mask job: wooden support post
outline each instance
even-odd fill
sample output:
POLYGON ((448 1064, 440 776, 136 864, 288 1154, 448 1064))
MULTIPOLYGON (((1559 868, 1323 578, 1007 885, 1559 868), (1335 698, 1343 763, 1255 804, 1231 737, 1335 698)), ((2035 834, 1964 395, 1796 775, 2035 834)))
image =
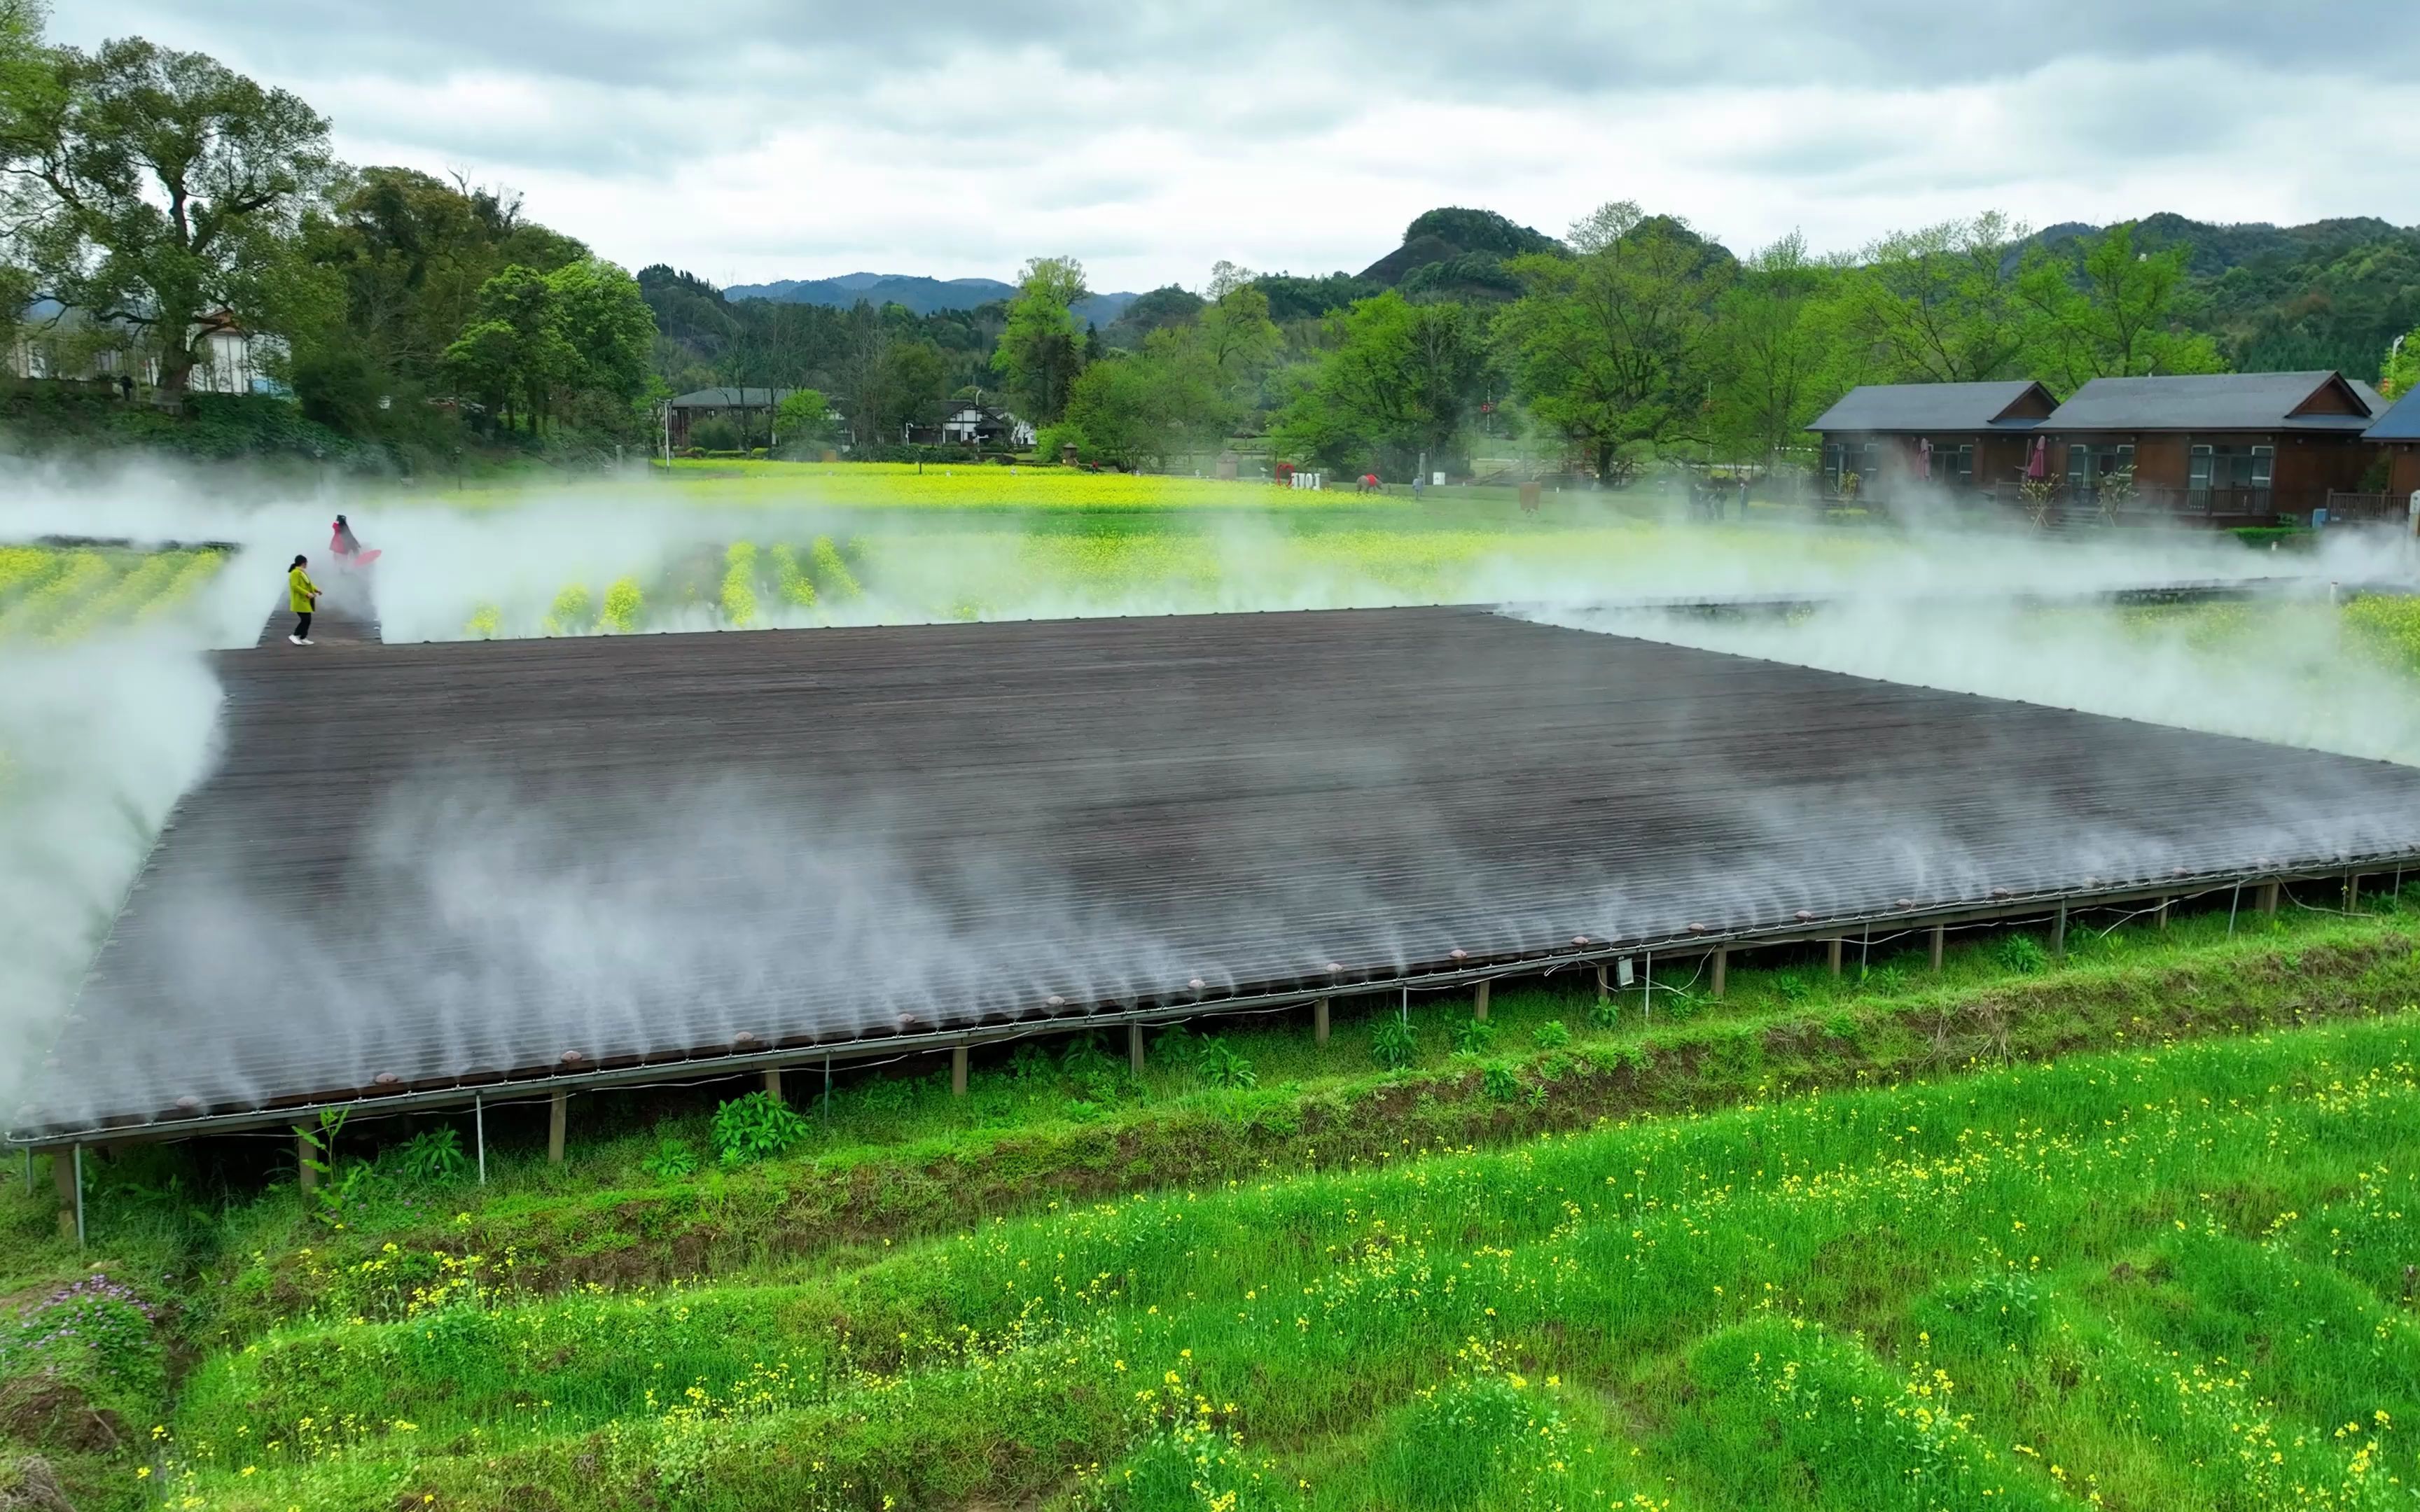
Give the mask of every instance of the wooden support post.
POLYGON ((1143 1026, 1139 1023, 1129 1023, 1128 1027, 1128 1051, 1130 1074, 1139 1081, 1143 1073, 1145 1056, 1143 1026))
POLYGON ((1314 999, 1313 1011, 1315 1044, 1325 1046, 1330 1040, 1330 1003, 1328 997, 1314 999))
POLYGON ((2170 910, 2173 900, 2163 896, 2159 901, 2154 916, 2156 928, 2164 932, 2168 929, 2170 910))
POLYGON ((1930 970, 1937 975, 1943 969, 1946 942, 1946 926, 1938 923, 1931 927, 1929 933, 1929 953, 1930 970))
POLYGON ((2050 953, 2055 958, 2064 958, 2069 912, 2067 902, 2061 901, 2057 906, 2053 928, 2050 953))
POLYGON ((2273 880, 2260 885, 2258 909, 2264 917, 2274 918, 2278 910, 2281 884, 2273 880))
POLYGON ((57 1225, 61 1239, 77 1238, 79 1194, 78 1171, 73 1149, 63 1148, 53 1151, 53 1176, 59 1204, 57 1225))
POLYGON ((560 1165, 564 1162, 567 1119, 567 1090, 557 1090, 551 1096, 549 1129, 548 1158, 551 1165, 560 1165))
POLYGON ((960 1044, 952 1049, 952 1091, 954 1096, 963 1097, 968 1095, 970 1053, 968 1045, 960 1044))
POLYGON ((1491 982, 1483 980, 1476 983, 1474 990, 1474 1018, 1479 1021, 1484 1021, 1488 1018, 1491 982))
POLYGON ((1711 995, 1715 998, 1721 998, 1726 995, 1728 947, 1717 947, 1712 953, 1712 974, 1711 995))
POLYGON ((300 1190, 306 1196, 315 1192, 318 1183, 318 1173, 314 1167, 314 1162, 324 1160, 309 1135, 299 1128, 295 1131, 295 1153, 297 1161, 300 1190))
POLYGON ((766 1069, 763 1073, 763 1090, 777 1102, 783 1098, 782 1071, 779 1067, 766 1069))
POLYGON ((1835 937, 1827 942, 1827 962, 1830 976, 1838 980, 1842 974, 1842 964, 1844 942, 1842 938, 1835 937))
POLYGON ((1610 1001, 1611 990, 1608 980, 1608 969, 1606 964, 1600 962, 1595 964, 1595 978, 1598 999, 1600 1003, 1610 1001))
POLYGON ((2358 873, 2347 872, 2344 884, 2344 909, 2348 914, 2357 911, 2360 895, 2360 877, 2358 873))

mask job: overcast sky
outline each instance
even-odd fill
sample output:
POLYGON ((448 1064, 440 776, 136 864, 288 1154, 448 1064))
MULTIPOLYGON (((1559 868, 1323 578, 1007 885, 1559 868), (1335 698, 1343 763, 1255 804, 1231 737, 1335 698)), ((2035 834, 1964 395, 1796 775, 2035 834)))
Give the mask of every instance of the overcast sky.
POLYGON ((1680 214, 1742 252, 1798 227, 1818 250, 1854 248, 1885 231, 1996 208, 2035 224, 2176 210, 2202 219, 2298 221, 2359 213, 2420 224, 2420 116, 2408 93, 2420 48, 2410 0, 2341 0, 2323 8, 2238 0, 1767 0, 1703 7, 1537 0, 1171 4, 1141 0, 777 4, 752 0, 59 0, 52 36, 80 46, 129 32, 198 51, 300 93, 328 116, 349 162, 401 163, 520 189, 532 214, 628 267, 665 260, 725 284, 869 270, 1006 278, 1032 254, 1077 255, 1100 290, 1202 284, 1214 260, 1307 273, 1362 268, 1393 246, 1408 218, 1436 204, 1481 205, 1553 233, 1608 198, 1680 214))

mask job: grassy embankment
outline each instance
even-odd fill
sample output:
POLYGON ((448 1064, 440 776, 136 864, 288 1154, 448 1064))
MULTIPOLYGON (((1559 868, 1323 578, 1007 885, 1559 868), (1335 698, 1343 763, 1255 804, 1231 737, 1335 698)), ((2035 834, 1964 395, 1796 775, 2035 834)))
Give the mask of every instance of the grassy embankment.
MULTIPOLYGON (((132 1443, 75 1462, 105 1506, 163 1485, 207 1507, 766 1506, 1003 1504, 1035 1495, 1077 1504, 1284 1506, 1869 1505, 2395 1506, 2418 1467, 2396 1427, 2420 1406, 2420 1341, 2404 1313, 2409 1166, 2420 1131, 2413 921, 2290 914, 2229 941, 2222 915, 2079 937, 2073 960, 2032 974, 2022 948, 1957 951, 1939 983, 1898 960, 1838 988, 1817 971, 1743 972, 1728 1001, 1591 1026, 1584 995, 1503 993, 1494 1045, 1456 1057, 1444 1042, 1466 1004, 1419 1010, 1417 1063, 1380 1072, 1360 1022, 1320 1053, 1298 1027, 1229 1033, 1257 1088, 1203 1086, 1205 1056, 1164 1046, 1141 1088, 1099 1087, 1083 1062, 988 1068, 964 1105, 926 1080, 849 1086, 807 1149, 783 1160, 667 1180, 644 1174, 663 1130, 585 1141, 562 1171, 510 1152, 489 1188, 403 1185, 324 1223, 276 1190, 168 1247, 159 1202, 97 1204, 102 1269, 176 1311, 162 1332, 195 1361, 171 1399, 158 1342, 81 1356, 69 1373, 116 1410, 132 1443), (2123 1046, 2042 1069, 2034 1057, 2123 1046)), ((58 1275, 40 1205, 15 1205, 20 1280, 58 1275)))

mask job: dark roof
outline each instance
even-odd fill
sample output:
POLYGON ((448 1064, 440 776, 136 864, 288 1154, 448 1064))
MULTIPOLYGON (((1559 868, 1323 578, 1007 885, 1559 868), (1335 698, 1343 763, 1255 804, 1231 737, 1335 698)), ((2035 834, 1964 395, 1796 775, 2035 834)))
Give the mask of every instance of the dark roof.
POLYGON ((2086 383, 2043 424, 2049 430, 2309 431, 2359 433, 2384 403, 2371 387, 2329 370, 2291 372, 2095 378, 2086 383), (2293 414, 2331 384, 2344 386, 2369 409, 2370 414, 2293 414))
POLYGON ((793 391, 786 388, 771 389, 757 387, 714 387, 678 395, 669 402, 674 409, 724 409, 749 407, 760 408, 777 405, 793 391))
POLYGON ((2040 408, 2047 413, 2055 400, 2033 379, 1979 382, 1863 385, 1852 391, 1806 428, 1812 431, 1855 433, 1860 432, 2023 431, 2040 424, 2037 418, 2008 413, 2030 393, 2040 391, 2040 408))
POLYGON ((2415 387, 2394 403, 2364 434, 2367 440, 2379 441, 2420 441, 2420 387, 2415 387))
POLYGON ((711 1064, 748 1046, 877 1048, 904 1033, 1373 981, 1450 964, 1570 950, 1576 935, 1630 949, 1836 920, 2071 889, 2406 851, 2420 841, 2420 770, 1529 623, 1468 609, 1413 609, 319 647, 223 654, 225 758, 177 812, 113 929, 22 1128, 79 1133, 105 1120, 305 1104, 391 1087, 430 1092, 583 1067, 711 1064))

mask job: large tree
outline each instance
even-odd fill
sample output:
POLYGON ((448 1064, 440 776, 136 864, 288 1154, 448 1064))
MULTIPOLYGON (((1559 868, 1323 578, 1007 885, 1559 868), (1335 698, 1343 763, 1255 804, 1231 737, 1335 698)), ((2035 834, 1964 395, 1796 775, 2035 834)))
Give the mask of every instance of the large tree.
POLYGON ((1527 292, 1503 314, 1498 329, 1515 374, 1517 387, 1534 415, 1589 452, 1599 476, 1614 475, 1637 453, 1702 435, 1714 302, 1736 270, 1731 255, 1671 216, 1648 216, 1633 202, 1610 202, 1571 228, 1572 255, 1531 254, 1511 263, 1527 292))
POLYGON ((326 121, 295 95, 259 85, 207 56, 129 38, 106 42, 90 54, 68 47, 19 54, 4 74, 5 166, 10 184, 8 230, 18 263, 30 271, 35 293, 147 332, 165 391, 185 389, 209 332, 225 325, 279 332, 292 325, 297 296, 294 254, 301 215, 334 172, 326 121))
POLYGON ((1453 455, 1490 367, 1484 327, 1469 307, 1450 302, 1414 304, 1392 290, 1360 301, 1326 322, 1327 349, 1295 382, 1295 389, 1278 419, 1275 433, 1282 446, 1331 469, 1349 471, 1373 466, 1398 476, 1411 472, 1424 454, 1434 463, 1453 455))
POLYGON ((2030 374, 2067 393, 2094 378, 2217 372, 2226 364, 2209 336, 2180 329, 2191 248, 2180 242, 2156 252, 2137 252, 2133 224, 2119 224, 2096 236, 2078 238, 2055 251, 2037 246, 2028 253, 2017 282, 2018 294, 2033 316, 2027 342, 2030 374))
POLYGON ((1085 358, 1088 332, 1078 323, 1071 307, 1088 295, 1082 265, 1073 257, 1047 257, 1030 260, 1020 275, 1019 291, 1011 301, 993 363, 1029 419, 1039 425, 1060 419, 1085 358))
POLYGON ((2022 376, 2031 314, 2016 288, 2014 248, 2027 229, 1994 211, 1969 220, 1952 221, 1884 238, 1865 250, 1854 283, 1854 335, 1878 353, 1881 378, 1906 381, 1976 381, 2022 376))
POLYGON ((1846 273, 1838 264, 1810 257, 1802 236, 1794 232, 1754 254, 1716 303, 1707 423, 1712 439, 1736 459, 1771 459, 1806 441, 1805 424, 1864 378, 1859 344, 1845 338, 1841 289, 1846 273))

